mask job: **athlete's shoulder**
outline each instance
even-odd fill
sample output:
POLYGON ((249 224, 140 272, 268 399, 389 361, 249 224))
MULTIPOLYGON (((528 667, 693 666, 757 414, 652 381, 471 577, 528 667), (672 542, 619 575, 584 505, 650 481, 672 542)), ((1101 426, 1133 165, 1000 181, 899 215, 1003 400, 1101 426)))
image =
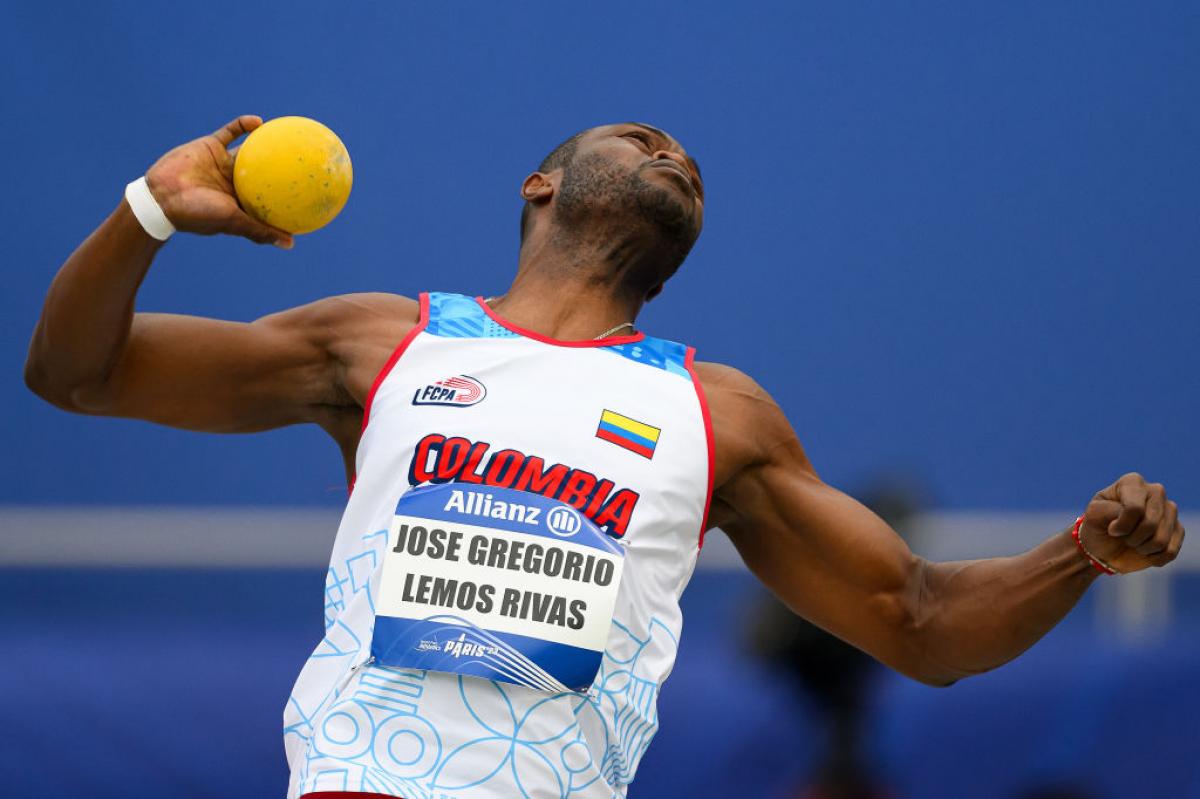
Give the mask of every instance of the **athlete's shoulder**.
POLYGON ((771 452, 782 442, 796 438, 790 424, 774 399, 758 382, 741 370, 725 364, 696 361, 693 368, 706 397, 713 430, 716 461, 716 482, 718 487, 745 467, 766 462, 771 452))
POLYGON ((693 365, 694 372, 704 392, 715 428, 732 427, 753 429, 774 420, 780 413, 777 403, 762 386, 746 373, 732 366, 713 362, 696 361, 693 365))
POLYGON ((715 362, 697 361, 693 365, 696 374, 710 400, 717 399, 728 402, 767 400, 774 404, 768 393, 750 376, 736 367, 715 362))
POLYGON ((374 319, 407 322, 415 324, 419 321, 421 304, 419 300, 401 295, 383 292, 359 292, 332 296, 313 303, 314 315, 329 321, 368 321, 374 319))
POLYGON ((406 330, 417 324, 420 318, 420 305, 418 301, 401 295, 379 292, 365 292, 331 296, 264 317, 258 321, 258 325, 304 331, 310 338, 331 343, 347 337, 358 338, 374 328, 392 335, 398 330, 406 330))

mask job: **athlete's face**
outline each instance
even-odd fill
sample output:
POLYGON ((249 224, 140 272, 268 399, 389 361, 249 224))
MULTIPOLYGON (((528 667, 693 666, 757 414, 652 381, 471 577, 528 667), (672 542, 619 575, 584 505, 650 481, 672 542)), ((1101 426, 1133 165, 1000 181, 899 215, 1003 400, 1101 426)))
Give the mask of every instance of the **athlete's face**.
POLYGON ((653 127, 637 123, 600 126, 587 132, 579 142, 574 158, 565 168, 559 185, 555 212, 559 222, 569 226, 592 223, 603 227, 614 222, 621 224, 645 224, 683 259, 699 235, 703 221, 703 186, 697 164, 674 138, 653 127))

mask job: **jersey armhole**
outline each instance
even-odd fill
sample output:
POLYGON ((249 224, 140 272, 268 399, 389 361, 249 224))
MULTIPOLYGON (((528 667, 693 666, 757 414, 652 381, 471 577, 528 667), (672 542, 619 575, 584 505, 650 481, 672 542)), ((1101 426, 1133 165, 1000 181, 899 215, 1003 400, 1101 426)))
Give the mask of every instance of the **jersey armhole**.
POLYGON ((715 472, 715 451, 713 430, 710 411, 703 386, 694 367, 695 347, 688 347, 685 358, 685 367, 691 378, 699 403, 704 423, 707 455, 707 480, 706 495, 698 539, 698 549, 702 549, 707 526, 714 486, 715 472))
MULTIPOLYGON (((428 326, 430 315, 430 305, 428 292, 422 292, 419 296, 419 316, 417 324, 406 334, 396 347, 375 378, 364 402, 362 426, 360 432, 360 442, 368 427, 374 398, 381 385, 414 339, 428 326)), ((356 476, 350 481, 349 492, 352 494, 356 476)))

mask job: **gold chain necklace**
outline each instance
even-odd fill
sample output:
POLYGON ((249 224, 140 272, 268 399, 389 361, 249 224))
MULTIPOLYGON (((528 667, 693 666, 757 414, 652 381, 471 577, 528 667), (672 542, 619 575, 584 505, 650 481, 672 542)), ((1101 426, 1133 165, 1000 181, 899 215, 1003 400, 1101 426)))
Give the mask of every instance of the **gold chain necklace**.
POLYGON ((616 326, 591 339, 594 341, 603 339, 608 337, 617 331, 625 327, 633 327, 633 321, 627 321, 616 326))

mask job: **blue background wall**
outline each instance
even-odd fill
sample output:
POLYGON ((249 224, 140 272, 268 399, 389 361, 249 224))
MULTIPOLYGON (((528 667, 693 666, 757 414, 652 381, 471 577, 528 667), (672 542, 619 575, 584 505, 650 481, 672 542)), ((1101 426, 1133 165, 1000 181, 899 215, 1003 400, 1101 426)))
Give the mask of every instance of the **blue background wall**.
POLYGON ((61 415, 27 394, 17 377, 42 294, 62 258, 118 203, 123 186, 172 145, 209 131, 238 113, 305 114, 325 121, 347 141, 356 169, 355 191, 342 217, 286 254, 230 239, 177 238, 164 252, 142 291, 140 307, 245 319, 335 293, 360 290, 502 292, 515 269, 519 182, 555 143, 582 127, 614 120, 643 119, 669 129, 701 160, 708 189, 708 226, 688 264, 642 320, 655 333, 696 343, 703 357, 733 363, 759 379, 783 404, 826 479, 844 485, 881 468, 911 468, 948 507, 1075 507, 1124 470, 1136 469, 1165 482, 1185 504, 1198 501, 1200 370, 1196 369, 1200 159, 1200 17, 1191 3, 747 4, 301 3, 214 3, 147 13, 143 3, 7 4, 0 33, 5 168, 1 366, 6 447, 0 466, 0 503, 339 503, 344 496, 336 451, 313 429, 231 440, 61 415))
MULTIPOLYGON (((707 228, 686 267, 641 319, 653 333, 697 344, 703 358, 733 363, 757 378, 780 400, 825 478, 847 487, 894 469, 913 475, 941 508, 1072 509, 1129 468, 1165 482, 1186 510, 1200 502, 1197 262, 1200 251, 1200 14, 1191 2, 1002 3, 325 3, 300 0, 279 4, 6 3, 0 11, 0 145, 5 153, 0 236, 7 281, 0 297, 0 410, 4 411, 0 504, 338 505, 345 496, 337 450, 316 430, 297 428, 254 437, 207 436, 61 414, 27 393, 18 376, 44 290, 66 254, 119 202, 122 188, 164 151, 241 113, 310 115, 331 125, 351 148, 356 189, 342 217, 286 253, 235 240, 177 236, 150 274, 139 307, 245 320, 331 294, 362 290, 503 292, 516 262, 519 182, 555 143, 587 125, 636 118, 670 129, 702 163, 708 191, 707 228)), ((282 792, 279 712, 298 667, 319 636, 320 570, 271 572, 6 570, 0 574, 0 778, 8 790, 33 796, 271 796, 282 792)), ((1008 668, 939 692, 889 674, 879 680, 871 748, 902 797, 1007 799, 1041 778, 1078 779, 1098 796, 1200 796, 1193 751, 1199 593, 1187 577, 1166 637, 1127 649, 1093 627, 1092 596, 1045 641, 1008 668)), ((743 649, 747 612, 759 595, 745 575, 700 573, 684 600, 688 623, 679 665, 662 699, 663 728, 633 795, 787 797, 818 751, 811 711, 743 649), (751 687, 740 698, 715 690, 733 673, 751 687)), ((2 529, 0 546, 19 546, 22 530, 2 529)))

